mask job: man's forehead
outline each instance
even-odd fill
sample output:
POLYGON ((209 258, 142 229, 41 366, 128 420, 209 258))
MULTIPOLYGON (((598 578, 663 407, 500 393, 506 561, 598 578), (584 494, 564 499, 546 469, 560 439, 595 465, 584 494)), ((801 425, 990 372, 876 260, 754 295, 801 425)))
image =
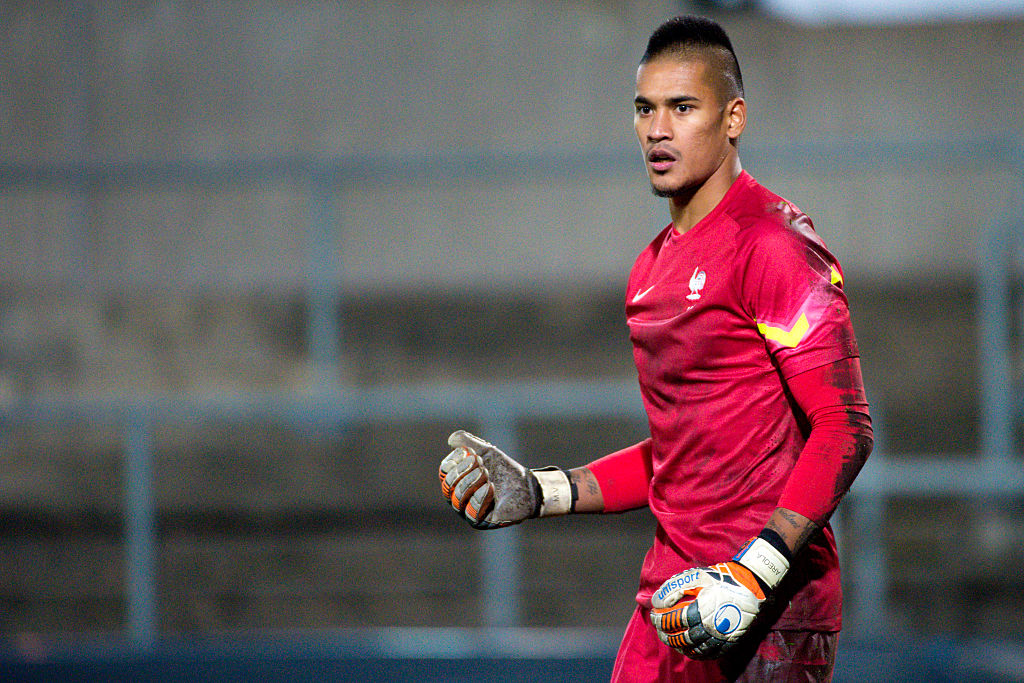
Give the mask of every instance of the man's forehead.
POLYGON ((637 71, 636 91, 638 95, 650 92, 664 95, 668 91, 676 91, 674 95, 693 94, 710 90, 711 86, 706 77, 708 66, 705 60, 695 57, 684 57, 667 56, 660 57, 640 65, 637 71))

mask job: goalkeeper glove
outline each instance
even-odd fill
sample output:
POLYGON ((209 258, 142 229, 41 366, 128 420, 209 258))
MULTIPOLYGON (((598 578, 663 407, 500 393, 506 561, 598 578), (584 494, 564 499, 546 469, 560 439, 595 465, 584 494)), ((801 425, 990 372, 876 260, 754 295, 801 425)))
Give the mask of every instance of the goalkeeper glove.
POLYGON ((529 518, 571 513, 577 498, 576 488, 566 471, 553 467, 529 470, 489 443, 467 432, 460 430, 449 436, 448 445, 454 449, 442 460, 439 470, 442 495, 471 526, 478 529, 494 529, 518 523, 529 518))
POLYGON ((779 539, 768 542, 763 534, 748 543, 732 560, 711 566, 691 569, 669 578, 652 597, 651 620, 662 642, 694 659, 710 659, 718 657, 733 647, 747 631, 770 593, 781 581, 789 567, 788 551, 779 539))

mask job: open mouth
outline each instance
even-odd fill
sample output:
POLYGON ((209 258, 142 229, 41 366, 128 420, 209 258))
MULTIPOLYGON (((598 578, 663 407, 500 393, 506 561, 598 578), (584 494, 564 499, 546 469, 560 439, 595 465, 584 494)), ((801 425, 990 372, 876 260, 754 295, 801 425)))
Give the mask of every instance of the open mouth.
POLYGON ((676 159, 674 155, 664 149, 656 148, 649 151, 647 157, 649 165, 654 171, 661 172, 667 171, 674 163, 676 159))

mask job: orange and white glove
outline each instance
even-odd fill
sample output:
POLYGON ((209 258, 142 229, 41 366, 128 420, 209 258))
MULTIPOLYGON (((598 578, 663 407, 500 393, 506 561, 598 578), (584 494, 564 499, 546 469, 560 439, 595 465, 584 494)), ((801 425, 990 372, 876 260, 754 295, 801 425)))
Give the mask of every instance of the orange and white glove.
POLYGON ((439 472, 442 495, 471 526, 478 529, 494 529, 516 524, 528 518, 567 514, 573 510, 577 497, 576 489, 567 472, 555 467, 529 470, 486 441, 459 429, 448 438, 448 445, 454 449, 441 461, 439 472))
POLYGON ((789 568, 789 558, 775 545, 759 536, 750 541, 732 560, 707 567, 694 568, 670 577, 652 596, 651 620, 661 641, 693 659, 714 659, 728 651, 744 636, 770 593, 780 582, 789 568))

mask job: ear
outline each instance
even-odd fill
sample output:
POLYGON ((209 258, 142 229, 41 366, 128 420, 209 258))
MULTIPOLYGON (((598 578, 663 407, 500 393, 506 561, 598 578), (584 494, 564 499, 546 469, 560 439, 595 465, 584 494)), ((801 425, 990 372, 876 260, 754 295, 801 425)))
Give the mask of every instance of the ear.
POLYGON ((738 140, 745 127, 746 121, 746 104, 744 98, 735 98, 727 104, 723 113, 726 117, 727 127, 727 134, 730 139, 734 141, 738 140))

